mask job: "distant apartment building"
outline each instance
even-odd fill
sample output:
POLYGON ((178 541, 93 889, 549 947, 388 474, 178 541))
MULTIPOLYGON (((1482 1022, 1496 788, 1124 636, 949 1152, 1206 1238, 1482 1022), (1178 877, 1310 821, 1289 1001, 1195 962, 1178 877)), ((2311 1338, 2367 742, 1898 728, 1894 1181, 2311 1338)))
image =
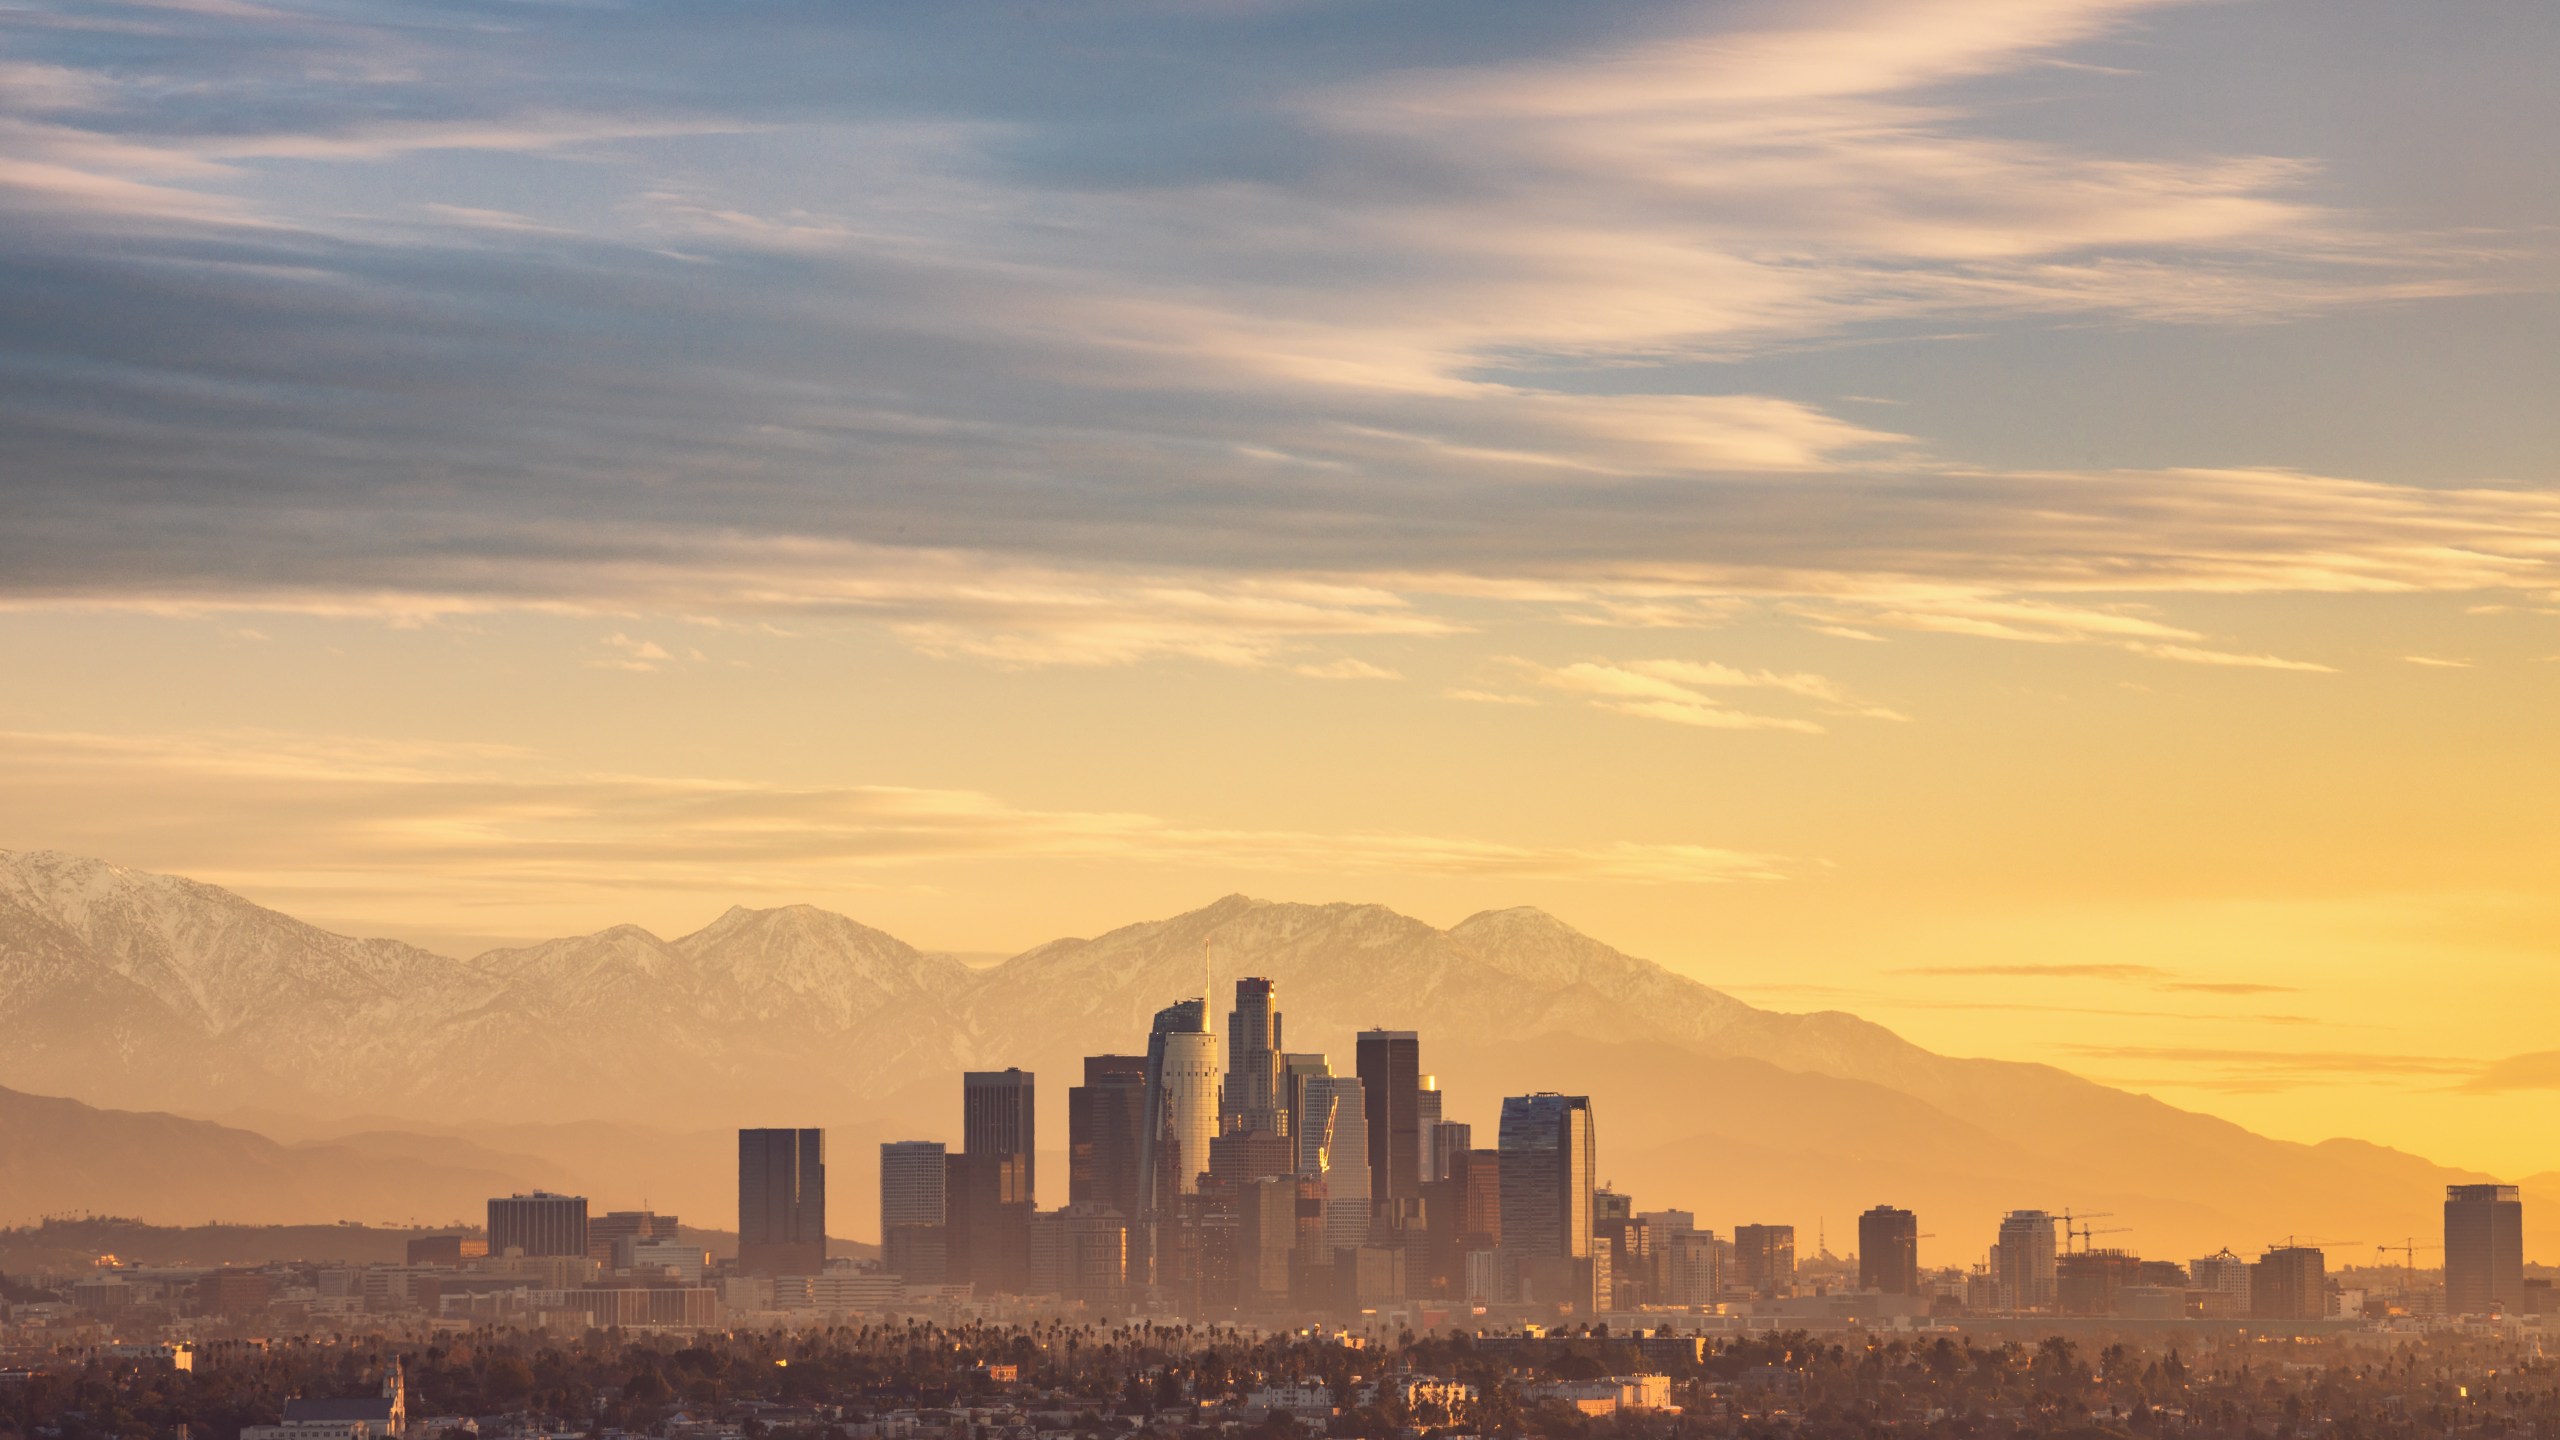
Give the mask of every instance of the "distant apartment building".
POLYGON ((615 1269, 630 1272, 642 1278, 669 1277, 690 1285, 702 1285, 710 1271, 710 1253, 702 1246, 669 1236, 643 1236, 634 1234, 616 1239, 610 1262, 615 1269))
POLYGON ((2056 1305, 2057 1255, 2055 1216, 2040 1210, 2016 1210, 2003 1216, 1993 1251, 1992 1266, 2000 1309, 2016 1312, 2050 1311, 2056 1305))
POLYGON ((815 1128, 752 1128, 738 1131, 738 1268, 742 1274, 762 1276, 815 1275, 824 1269, 827 1243, 824 1130, 815 1128))
POLYGON ((1752 1295, 1769 1298, 1783 1297, 1793 1292, 1795 1277, 1795 1233, 1793 1225, 1747 1224, 1735 1226, 1732 1236, 1735 1281, 1752 1295))
POLYGON ((614 1259, 617 1243, 633 1239, 674 1240, 679 1232, 678 1217, 662 1216, 650 1211, 622 1211, 589 1218, 587 1255, 601 1264, 611 1266, 619 1263, 614 1259))
POLYGON ((1862 1214, 1859 1221, 1859 1252, 1861 1289, 1906 1296, 1920 1293, 1917 1216, 1910 1210, 1880 1205, 1862 1214))
POLYGON ((2189 1293, 2195 1312, 2208 1317, 2245 1316, 2251 1311, 2251 1263, 2225 1247, 2213 1255, 2196 1258, 2188 1263, 2189 1293))
POLYGON ((911 1286, 939 1286, 947 1283, 947 1151, 941 1142, 902 1141, 881 1144, 880 1171, 883 1270, 911 1286))
POLYGON ((270 1302, 272 1291, 268 1277, 256 1271, 224 1269, 205 1274, 198 1279, 195 1286, 197 1308, 202 1314, 225 1316, 252 1316, 263 1312, 270 1302))
POLYGON ((529 1257, 588 1256, 588 1198, 537 1191, 487 1201, 487 1251, 496 1257, 514 1254, 529 1257))
POLYGON ((1723 1248, 1714 1232, 1685 1229, 1668 1232, 1657 1243, 1658 1265, 1661 1277, 1660 1293, 1663 1303, 1687 1307, 1713 1306, 1721 1301, 1724 1283, 1721 1262, 1723 1248))
POLYGON ((2253 1264, 2251 1272, 2251 1317, 2279 1321, 2306 1321, 2327 1318, 2329 1310, 2324 1253, 2317 1248, 2296 1245, 2272 1248, 2253 1264))
POLYGON ((2493 1312, 2520 1313, 2524 1296, 2521 1192, 2518 1186, 2494 1184, 2448 1186, 2443 1210, 2444 1306, 2448 1315, 2486 1315, 2493 1312))

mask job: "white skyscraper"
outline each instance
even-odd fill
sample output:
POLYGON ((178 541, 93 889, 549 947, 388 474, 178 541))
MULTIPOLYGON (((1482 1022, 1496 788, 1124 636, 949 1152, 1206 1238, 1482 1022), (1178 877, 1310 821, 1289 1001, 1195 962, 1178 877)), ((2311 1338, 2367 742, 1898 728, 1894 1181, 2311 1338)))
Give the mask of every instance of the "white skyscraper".
POLYGON ((1219 1129, 1221 1078, 1220 1041, 1213 1032, 1170 1032, 1163 1036, 1161 1131, 1156 1149, 1161 1162, 1173 1165, 1174 1193, 1196 1194, 1199 1176, 1208 1169, 1210 1142, 1219 1129))

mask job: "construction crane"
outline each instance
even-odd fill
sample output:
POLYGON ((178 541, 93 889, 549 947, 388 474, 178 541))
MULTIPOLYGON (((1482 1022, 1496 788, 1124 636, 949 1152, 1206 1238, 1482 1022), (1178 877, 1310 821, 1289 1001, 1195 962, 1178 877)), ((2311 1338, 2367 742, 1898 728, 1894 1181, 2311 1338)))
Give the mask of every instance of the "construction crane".
POLYGON ((2096 1230, 2081 1222, 2097 1218, 2112 1218, 2112 1212, 2086 1212, 2075 1217, 2075 1213, 2067 1207, 2063 1214, 2065 1237, 2064 1249, 2067 1254, 2076 1239, 2083 1253, 2088 1249, 2088 1238, 2099 1233, 2127 1233, 2131 1227, 2111 1227, 2105 1230, 2096 1230))
POLYGON ((2280 1245, 2270 1244, 2266 1248, 2270 1250, 2308 1247, 2313 1248, 2342 1247, 2364 1244, 2360 1239, 2346 1239, 2315 1237, 2300 1237, 2288 1235, 2280 1245))
POLYGON ((2415 1243, 2414 1237, 2405 1237, 2400 1245, 2381 1244, 2376 1246, 2378 1259, 2398 1252, 2403 1258, 2400 1292, 2404 1297, 2409 1294, 2414 1284, 2414 1255, 2417 1250, 2441 1251, 2441 1245, 2415 1243))

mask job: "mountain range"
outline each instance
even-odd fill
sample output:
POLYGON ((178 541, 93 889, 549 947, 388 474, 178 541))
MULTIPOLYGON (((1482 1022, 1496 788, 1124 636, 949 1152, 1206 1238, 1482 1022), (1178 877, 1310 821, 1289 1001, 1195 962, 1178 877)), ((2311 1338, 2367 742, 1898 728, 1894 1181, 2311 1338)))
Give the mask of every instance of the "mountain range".
MULTIPOLYGON (((1766 1011, 1603 944, 1534 909, 1490 910, 1443 930, 1375 905, 1274 903, 1232 896, 1186 914, 1049 945, 976 969, 812 906, 733 910, 673 941, 629 925, 463 959, 322 931, 211 885, 48 852, 0 852, 0 1085, 98 1105, 230 1119, 243 1156, 266 1144, 273 1178, 242 1181, 243 1204, 272 1189, 275 1212, 218 1219, 305 1219, 328 1203, 344 1218, 438 1216, 475 1186, 583 1183, 600 1206, 681 1205, 697 1223, 727 1224, 726 1130, 743 1124, 830 1126, 832 1229, 868 1239, 876 1210, 870 1144, 885 1138, 957 1139, 959 1071, 1017 1065, 1039 1073, 1045 1202, 1063 1201, 1064 1098, 1085 1054, 1139 1051, 1156 1008, 1251 973, 1277 982, 1289 1048, 1348 1058, 1356 1029, 1418 1029, 1448 1110, 1489 1146, 1500 1097, 1544 1088, 1593 1096, 1604 1176, 1646 1206, 1693 1209, 1703 1224, 1794 1222, 1805 1254, 1873 1203, 1921 1210, 1930 1264, 1977 1259, 2005 1208, 2106 1212, 2127 1248, 2177 1258, 2293 1236, 2329 1237, 2342 1263, 2433 1225, 2443 1185, 2489 1178, 2353 1139, 2299 1145, 2039 1065, 1939 1056, 1851 1014, 1766 1011), (331 1165, 292 1168, 312 1148, 335 1149, 331 1165), (366 1177, 341 1192, 314 1173, 366 1177)), ((0 1101, 0 1219, 65 1205, 27 1172, 29 1097, 0 1101)), ((46 1155, 74 1156, 83 1123, 111 1150, 121 1129, 172 1117, 51 1110, 46 1155)), ((174 1213, 137 1181, 127 1212, 175 1221, 216 1217, 174 1213)), ((124 1205, 102 1181, 75 1202, 92 1209, 124 1205)))

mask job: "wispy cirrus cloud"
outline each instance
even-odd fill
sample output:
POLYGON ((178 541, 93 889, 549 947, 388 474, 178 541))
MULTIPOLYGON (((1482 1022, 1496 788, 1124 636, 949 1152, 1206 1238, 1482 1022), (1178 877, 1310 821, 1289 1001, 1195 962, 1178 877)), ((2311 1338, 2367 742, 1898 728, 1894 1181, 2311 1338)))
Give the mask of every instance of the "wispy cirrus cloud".
MULTIPOLYGON (((1216 60, 1208 88, 1139 62, 1109 15, 1009 16, 1044 43, 992 46, 969 6, 890 27, 863 10, 729 28, 708 48, 694 16, 520 15, 503 37, 398 8, 377 18, 107 5, 75 41, 30 11, 0 25, 21 83, 0 88, 0 182, 27 223, 0 240, 0 441, 12 455, 0 587, 18 603, 320 607, 412 618, 462 608, 862 613, 930 652, 1002 663, 1372 664, 1304 653, 1342 636, 1467 634, 1457 601, 1509 591, 1509 617, 1663 628, 1783 603, 1821 634, 2112 646, 2168 663, 2308 673, 2333 667, 2181 624, 2168 603, 2192 594, 2554 588, 2560 512, 2543 489, 2376 483, 2279 469, 1990 468, 1820 398, 1691 368, 1920 325, 2240 323, 2505 283, 2486 241, 2399 232, 2323 197, 2312 159, 2159 147, 2136 157, 1993 118, 1966 82, 2023 71, 2176 10, 2120 0, 1935 0, 1747 12, 1643 3, 1607 27, 1531 7, 1339 18, 1325 40, 1255 10, 1158 17, 1143 49, 1216 60), (1091 74, 1025 76, 1022 54, 1088 54, 1091 74)), ((1680 724, 1751 725, 1718 685, 1641 672, 1614 698, 1680 724)))
POLYGON ((46 843, 173 869, 266 894, 362 903, 389 896, 423 903, 449 891, 476 908, 533 913, 607 894, 654 888, 763 894, 815 891, 949 866, 1014 861, 1129 863, 1341 877, 1383 873, 1669 885, 1782 881, 1798 861, 1697 843, 1530 844, 1392 831, 1325 832, 1202 824, 1140 813, 1021 807, 980 792, 881 785, 789 786, 707 778, 577 770, 520 747, 257 733, 129 735, 17 731, 0 736, 0 787, 12 797, 14 841, 41 834, 46 843), (147 797, 154 822, 149 837, 91 828, 103 810, 147 797))
POLYGON ((2513 1055, 2488 1062, 2460 1086, 2463 1091, 2476 1094, 2500 1094, 2560 1089, 2560 1049, 2513 1055))
POLYGON ((2148 964, 2113 962, 2044 962, 1964 965, 1936 965, 1896 968, 1885 973, 1930 978, 1974 978, 2083 980, 2140 985, 2167 992, 2243 996, 2296 993, 2300 987, 2265 982, 2195 979, 2169 968, 2148 964))
POLYGON ((2383 1051, 2331 1050, 2292 1050, 2206 1047, 2078 1044, 2065 1047, 2069 1052, 2099 1063, 2148 1067, 2152 1084, 2172 1084, 2237 1093, 2264 1093, 2303 1085, 2385 1077, 2404 1079, 2457 1079, 2471 1075, 2478 1067, 2474 1061, 2456 1057, 2383 1051))

